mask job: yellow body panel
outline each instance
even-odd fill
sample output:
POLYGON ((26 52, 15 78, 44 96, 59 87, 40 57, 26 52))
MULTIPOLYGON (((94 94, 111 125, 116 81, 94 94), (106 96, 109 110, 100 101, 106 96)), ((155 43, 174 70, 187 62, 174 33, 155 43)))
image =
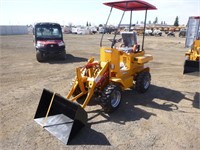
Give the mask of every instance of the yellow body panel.
POLYGON ((199 61, 200 59, 200 40, 195 40, 192 45, 190 50, 184 54, 186 55, 184 56, 188 57, 189 60, 195 61, 199 61))
POLYGON ((146 56, 142 56, 136 57, 136 59, 139 64, 143 64, 152 60, 153 60, 153 57, 150 55, 144 55, 146 56))
POLYGON ((125 89, 129 88, 133 86, 133 77, 131 76, 126 76, 128 77, 120 78, 110 78, 110 81, 116 83, 120 83, 121 87, 124 89, 125 89))
POLYGON ((100 60, 101 62, 106 61, 110 63, 110 77, 121 78, 128 76, 128 77, 133 76, 145 69, 144 67, 144 63, 146 63, 153 59, 154 58, 150 55, 145 55, 145 53, 146 52, 142 51, 135 53, 132 52, 128 53, 125 52, 116 48, 108 48, 102 47, 100 51, 100 60))

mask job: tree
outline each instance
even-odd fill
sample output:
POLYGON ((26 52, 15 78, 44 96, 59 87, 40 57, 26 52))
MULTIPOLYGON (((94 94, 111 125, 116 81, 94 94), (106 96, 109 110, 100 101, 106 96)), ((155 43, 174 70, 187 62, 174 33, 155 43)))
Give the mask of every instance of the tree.
POLYGON ((174 23, 174 26, 179 26, 179 20, 178 16, 177 16, 174 23))
POLYGON ((154 22, 152 23, 157 24, 158 22, 158 17, 156 17, 154 22))
POLYGON ((149 21, 149 24, 151 24, 151 21, 149 21))

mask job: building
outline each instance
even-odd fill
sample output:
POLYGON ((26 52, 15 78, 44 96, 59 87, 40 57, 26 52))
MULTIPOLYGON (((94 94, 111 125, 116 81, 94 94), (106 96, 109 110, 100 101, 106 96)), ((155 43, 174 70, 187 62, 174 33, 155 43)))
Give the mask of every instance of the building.
POLYGON ((0 35, 19 35, 28 34, 28 30, 27 26, 19 25, 0 25, 0 35))

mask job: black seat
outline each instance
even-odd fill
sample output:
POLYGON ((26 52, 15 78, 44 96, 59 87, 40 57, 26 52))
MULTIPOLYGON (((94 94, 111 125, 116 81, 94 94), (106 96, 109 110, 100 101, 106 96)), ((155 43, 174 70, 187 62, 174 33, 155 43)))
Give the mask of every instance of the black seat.
POLYGON ((127 47, 133 47, 136 43, 137 45, 137 36, 136 32, 122 32, 122 37, 124 46, 127 47))

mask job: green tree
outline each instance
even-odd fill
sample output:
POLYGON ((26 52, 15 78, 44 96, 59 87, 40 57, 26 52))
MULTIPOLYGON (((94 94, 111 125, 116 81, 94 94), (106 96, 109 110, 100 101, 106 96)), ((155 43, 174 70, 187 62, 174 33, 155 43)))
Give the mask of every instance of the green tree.
POLYGON ((179 26, 179 20, 178 16, 177 16, 174 23, 174 26, 179 26))
POLYGON ((158 17, 156 17, 154 22, 152 23, 157 24, 158 22, 158 17))
POLYGON ((149 24, 151 24, 151 21, 149 21, 149 24))

